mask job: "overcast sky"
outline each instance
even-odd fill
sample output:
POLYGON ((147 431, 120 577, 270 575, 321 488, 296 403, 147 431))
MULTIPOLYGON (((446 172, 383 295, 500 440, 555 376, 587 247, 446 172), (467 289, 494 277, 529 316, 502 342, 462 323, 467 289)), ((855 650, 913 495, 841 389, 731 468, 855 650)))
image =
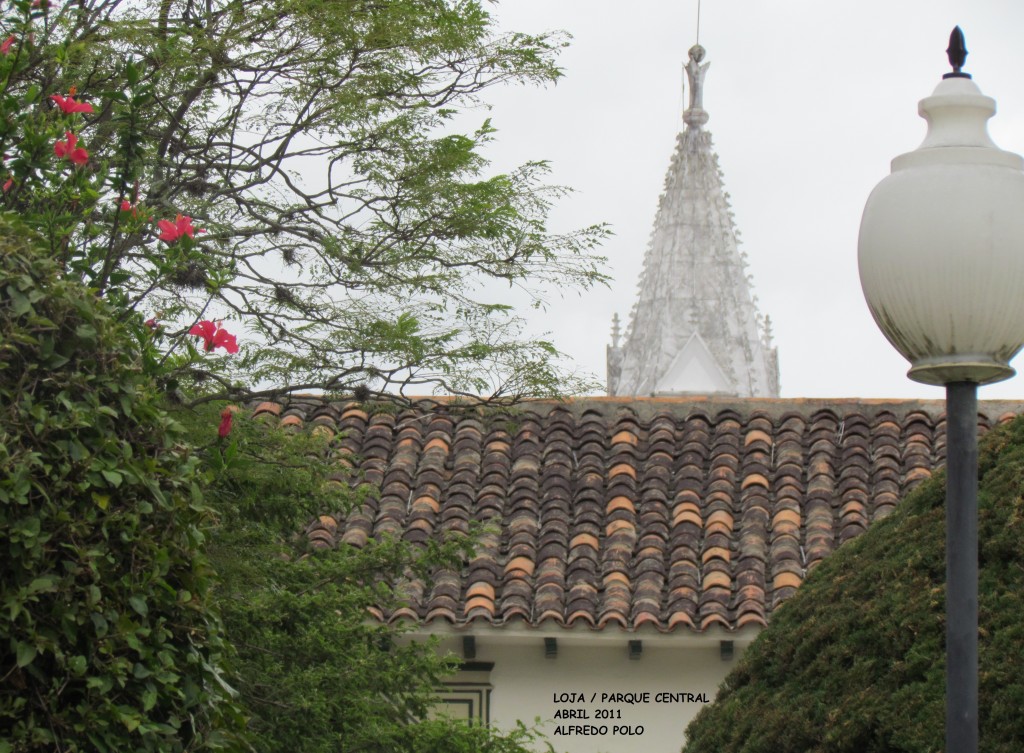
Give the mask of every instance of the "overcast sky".
MULTIPOLYGON (((944 52, 954 24, 963 27, 969 53, 965 69, 986 94, 996 99, 999 111, 989 124, 993 139, 1002 148, 1024 154, 1024 3, 1019 0, 860 0, 854 3, 813 0, 702 0, 700 38, 710 64, 703 103, 752 276, 760 310, 773 318, 784 397, 943 397, 943 389, 914 383, 904 377, 908 366, 880 334, 864 303, 857 272, 856 249, 859 220, 869 192, 889 171, 891 158, 917 147, 926 131, 916 107, 949 69, 944 52)), ((604 247, 613 281, 610 288, 551 300, 547 313, 531 318, 537 332, 550 331, 554 344, 603 380, 611 316, 628 318, 676 134, 683 125, 682 65, 696 38, 697 0, 504 0, 491 11, 505 29, 533 32, 562 28, 574 36, 563 56, 564 79, 549 89, 495 89, 487 94, 498 135, 490 155, 500 170, 533 158, 552 161, 552 181, 577 189, 553 214, 553 226, 563 230, 604 220, 616 233, 604 247)), ((1024 376, 981 389, 980 398, 1024 398, 1024 376)))

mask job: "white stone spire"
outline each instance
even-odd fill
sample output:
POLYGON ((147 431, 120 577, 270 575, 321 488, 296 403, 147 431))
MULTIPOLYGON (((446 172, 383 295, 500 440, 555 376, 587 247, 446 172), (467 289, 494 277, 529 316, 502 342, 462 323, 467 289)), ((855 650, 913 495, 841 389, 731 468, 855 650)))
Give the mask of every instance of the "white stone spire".
POLYGON ((779 393, 777 354, 771 343, 770 323, 762 320, 753 297, 721 173, 709 133, 703 130, 709 115, 703 108, 704 79, 709 63, 702 63, 706 51, 699 45, 693 45, 685 68, 690 89, 689 106, 682 117, 687 126, 678 136, 643 266, 638 295, 621 348, 616 340, 608 349, 608 393, 614 395, 689 394, 721 393, 743 397, 777 397, 779 393))

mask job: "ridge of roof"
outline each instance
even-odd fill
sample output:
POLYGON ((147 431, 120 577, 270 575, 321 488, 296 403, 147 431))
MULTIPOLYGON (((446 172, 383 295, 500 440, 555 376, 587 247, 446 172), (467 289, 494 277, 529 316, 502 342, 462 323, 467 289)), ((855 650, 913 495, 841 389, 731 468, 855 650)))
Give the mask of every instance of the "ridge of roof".
MULTIPOLYGON (((667 412, 679 417, 698 412, 716 415, 729 410, 743 416, 761 413, 776 418, 790 412, 813 414, 819 411, 830 411, 836 414, 866 409, 873 413, 887 410, 901 417, 913 412, 923 412, 933 416, 945 415, 945 399, 829 397, 813 398, 744 397, 717 395, 584 396, 561 398, 539 398, 507 402, 457 396, 409 396, 397 401, 359 402, 351 399, 309 394, 297 394, 278 401, 250 401, 249 406, 257 409, 262 405, 274 405, 284 409, 292 405, 329 406, 337 411, 354 407, 370 412, 376 411, 429 410, 444 408, 471 411, 519 414, 529 412, 544 414, 557 409, 567 410, 577 416, 589 411, 602 412, 617 408, 634 412, 638 417, 647 418, 659 412, 667 412)), ((1003 415, 1024 412, 1024 398, 1019 400, 999 399, 978 401, 979 414, 995 419, 1003 415)))

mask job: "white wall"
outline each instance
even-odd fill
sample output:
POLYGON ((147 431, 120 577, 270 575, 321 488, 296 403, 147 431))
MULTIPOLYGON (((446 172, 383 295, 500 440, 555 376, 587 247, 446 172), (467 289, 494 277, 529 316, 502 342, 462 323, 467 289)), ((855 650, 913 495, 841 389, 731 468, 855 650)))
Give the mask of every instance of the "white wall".
MULTIPOLYGON (((622 634, 613 639, 606 633, 587 641, 587 635, 558 638, 558 657, 545 658, 543 638, 559 635, 548 633, 510 638, 498 632, 476 632, 476 662, 493 662, 490 716, 492 724, 502 728, 513 727, 518 719, 530 726, 537 717, 557 753, 678 753, 684 741, 684 728, 705 703, 714 699, 718 687, 752 637, 748 634, 735 642, 734 659, 722 660, 718 637, 700 636, 701 640, 654 636, 657 640, 643 640, 642 636, 622 634), (643 647, 641 658, 632 661, 628 655, 628 639, 642 639, 643 647), (658 698, 658 693, 689 693, 704 699, 666 701, 658 698), (586 714, 586 719, 555 719, 557 712, 571 709, 586 714), (616 693, 637 695, 635 703, 608 697, 616 693), (579 734, 582 725, 595 735, 579 734), (564 694, 569 694, 573 700, 563 701, 564 694), (600 713, 614 718, 597 718, 600 713)), ((461 639, 455 638, 444 642, 444 646, 461 655, 461 639)))

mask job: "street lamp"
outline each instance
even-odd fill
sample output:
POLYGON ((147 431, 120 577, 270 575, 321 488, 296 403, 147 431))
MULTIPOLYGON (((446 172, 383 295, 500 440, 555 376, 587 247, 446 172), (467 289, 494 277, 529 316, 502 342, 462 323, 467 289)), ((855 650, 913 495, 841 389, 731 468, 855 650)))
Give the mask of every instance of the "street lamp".
POLYGON ((928 123, 927 137, 918 149, 894 158, 891 173, 877 185, 866 202, 859 235, 859 268, 863 291, 872 315, 889 342, 912 364, 907 376, 918 382, 946 386, 947 454, 947 598, 946 753, 976 753, 978 744, 977 581, 977 385, 1005 380, 1015 373, 1008 363, 1024 344, 1024 159, 998 148, 988 136, 986 122, 996 111, 994 99, 984 96, 962 68, 967 53, 959 26, 952 32, 948 54, 954 72, 945 74, 931 96, 919 101, 919 113, 928 123))

